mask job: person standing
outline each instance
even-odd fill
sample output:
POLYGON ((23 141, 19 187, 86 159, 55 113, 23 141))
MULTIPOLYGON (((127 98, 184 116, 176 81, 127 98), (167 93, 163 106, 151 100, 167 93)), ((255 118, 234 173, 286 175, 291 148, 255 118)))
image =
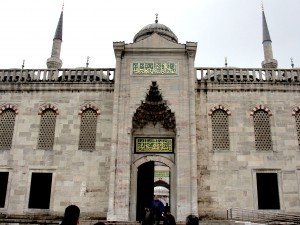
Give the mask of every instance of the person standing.
POLYGON ((150 206, 150 211, 152 215, 154 222, 155 225, 159 225, 159 224, 162 219, 162 215, 164 212, 164 204, 159 200, 158 195, 155 195, 150 206))

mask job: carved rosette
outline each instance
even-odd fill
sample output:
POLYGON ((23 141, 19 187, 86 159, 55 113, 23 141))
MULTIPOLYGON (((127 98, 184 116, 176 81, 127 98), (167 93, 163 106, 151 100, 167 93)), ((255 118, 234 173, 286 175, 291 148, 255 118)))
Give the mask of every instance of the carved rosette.
POLYGON ((169 129, 174 129, 176 128, 176 124, 175 113, 171 112, 171 109, 167 106, 166 101, 164 101, 160 92, 158 89, 157 81, 153 81, 149 91, 147 94, 145 101, 142 101, 141 106, 138 107, 133 117, 133 128, 136 129, 140 128, 141 130, 147 123, 151 123, 155 126, 158 122, 162 124, 164 128, 169 129))

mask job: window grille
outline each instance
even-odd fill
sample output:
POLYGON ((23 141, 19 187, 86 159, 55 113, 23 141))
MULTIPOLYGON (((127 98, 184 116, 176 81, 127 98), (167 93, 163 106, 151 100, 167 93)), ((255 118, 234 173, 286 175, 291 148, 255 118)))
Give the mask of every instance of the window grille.
POLYGON ((97 112, 94 110, 89 108, 82 112, 81 117, 80 135, 79 140, 79 150, 86 150, 90 151, 95 150, 96 138, 97 118, 97 112))
POLYGON ((52 150, 53 148, 55 131, 56 117, 56 112, 51 109, 46 109, 41 115, 41 119, 39 135, 38 144, 38 149, 52 150))
POLYGON ((254 112, 253 116, 254 126, 255 142, 256 150, 267 151, 272 150, 271 132, 270 128, 270 124, 269 117, 268 113, 262 110, 257 110, 259 111, 254 112))
POLYGON ((229 135, 228 115, 224 110, 223 110, 219 109, 213 112, 211 117, 212 119, 212 136, 213 146, 213 150, 229 150, 230 148, 229 135))
POLYGON ((298 140, 298 144, 300 148, 300 111, 298 111, 295 115, 296 125, 297 134, 298 140))
POLYGON ((15 120, 15 111, 11 109, 5 109, 0 116, 0 150, 10 150, 12 145, 12 141, 14 128, 15 120))

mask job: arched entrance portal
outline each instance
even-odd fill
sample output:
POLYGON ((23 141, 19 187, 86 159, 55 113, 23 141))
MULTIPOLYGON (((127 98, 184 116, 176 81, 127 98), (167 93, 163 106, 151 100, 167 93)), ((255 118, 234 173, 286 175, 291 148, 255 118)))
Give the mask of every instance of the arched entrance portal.
POLYGON ((143 221, 145 205, 149 207, 154 195, 157 194, 162 202, 170 207, 172 212, 175 213, 175 207, 176 203, 175 199, 176 193, 174 174, 174 161, 166 155, 167 156, 157 155, 150 155, 141 157, 135 161, 132 165, 132 180, 131 185, 130 212, 130 216, 132 220, 143 221))
POLYGON ((142 221, 144 217, 145 207, 149 208, 154 195, 158 195, 159 198, 163 203, 166 207, 170 207, 170 168, 166 165, 160 162, 149 161, 143 164, 138 167, 137 178, 137 194, 136 221, 142 221))

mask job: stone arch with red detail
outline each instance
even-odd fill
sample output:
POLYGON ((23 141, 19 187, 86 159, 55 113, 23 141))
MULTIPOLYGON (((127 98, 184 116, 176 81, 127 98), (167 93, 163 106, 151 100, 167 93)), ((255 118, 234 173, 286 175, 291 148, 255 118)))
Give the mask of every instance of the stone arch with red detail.
POLYGON ((300 112, 300 106, 296 106, 298 107, 293 108, 292 112, 292 116, 296 116, 296 114, 300 112))
POLYGON ((57 106, 53 105, 55 104, 49 103, 48 103, 41 105, 39 108, 39 110, 38 115, 42 115, 42 113, 46 110, 50 109, 54 111, 56 114, 57 115, 59 115, 59 112, 57 106))
POLYGON ((227 115, 231 115, 231 111, 225 106, 221 104, 218 105, 210 109, 209 114, 210 117, 215 111, 220 109, 221 110, 225 111, 227 114, 227 115))
POLYGON ((0 116, 3 112, 4 111, 8 109, 10 109, 14 111, 16 115, 17 114, 19 113, 18 107, 12 104, 4 104, 6 105, 2 105, 0 108, 0 116))
POLYGON ((100 115, 101 113, 100 109, 99 108, 96 104, 92 103, 88 103, 84 104, 83 106, 81 106, 78 114, 81 115, 82 115, 83 112, 87 109, 91 109, 96 110, 94 111, 98 114, 96 115, 100 115))
POLYGON ((250 116, 253 116, 256 111, 261 110, 262 110, 268 113, 268 116, 272 116, 272 112, 271 111, 268 107, 264 105, 259 104, 257 105, 253 108, 251 109, 250 116))

